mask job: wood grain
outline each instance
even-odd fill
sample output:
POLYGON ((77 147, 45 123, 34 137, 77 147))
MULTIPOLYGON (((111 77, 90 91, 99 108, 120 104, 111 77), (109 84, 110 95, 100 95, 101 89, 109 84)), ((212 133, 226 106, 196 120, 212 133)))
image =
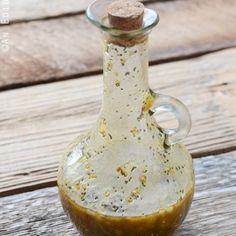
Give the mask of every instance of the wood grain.
MULTIPOLYGON (((78 13, 83 12, 92 1, 93 0, 36 0, 11 0, 10 13, 10 22, 29 21, 38 19, 42 19, 64 15, 70 14, 74 14, 78 13)), ((0 2, 0 3, 5 1, 1 0, 0 2)))
MULTIPOLYGON (((101 103, 102 85, 102 76, 98 75, 79 79, 29 87, 0 93, 0 191, 0 195, 4 195, 36 188, 55 185, 56 172, 59 160, 66 145, 76 137, 91 127, 97 118, 101 103)), ((236 95, 236 49, 229 49, 194 59, 158 65, 150 67, 150 82, 151 88, 162 93, 174 96, 182 100, 188 107, 192 115, 193 127, 191 132, 185 143, 194 157, 227 151, 236 149, 236 111, 235 107, 236 95)), ((159 120, 163 120, 160 115, 159 120)))
MULTIPOLYGON (((175 236, 203 236, 207 235, 212 236, 231 236, 235 235, 236 201, 235 197, 236 191, 235 184, 236 186, 236 152, 232 152, 223 155, 211 156, 194 160, 196 177, 196 189, 193 203, 190 211, 186 219, 181 228, 177 230, 175 236)), ((57 188, 53 187, 3 198, 1 198, 0 205, 1 209, 0 222, 0 235, 11 235, 18 236, 22 235, 69 236, 78 234, 64 214, 58 198, 57 188)))
MULTIPOLYGON (((51 1, 45 0, 11 0, 10 13, 10 23, 31 21, 34 20, 45 19, 63 16, 67 15, 71 15, 83 13, 88 6, 94 0, 49 0, 51 1)), ((4 2, 4 0, 0 0, 0 5, 4 2)), ((142 0, 142 2, 146 2, 151 0, 142 0)))
MULTIPOLYGON (((8 31, 9 37, 10 50, 6 53, 0 53, 0 90, 58 80, 63 80, 100 72, 102 67, 102 42, 100 32, 86 20, 84 15, 64 17, 56 19, 45 20, 0 27, 0 35, 8 31)), ((152 64, 178 59, 191 57, 224 48, 232 47, 236 45, 236 29, 235 25, 236 19, 236 2, 233 0, 214 0, 204 1, 198 0, 184 1, 181 0, 177 1, 171 1, 148 4, 148 8, 153 8, 159 12, 161 20, 150 36, 150 60, 152 64)))

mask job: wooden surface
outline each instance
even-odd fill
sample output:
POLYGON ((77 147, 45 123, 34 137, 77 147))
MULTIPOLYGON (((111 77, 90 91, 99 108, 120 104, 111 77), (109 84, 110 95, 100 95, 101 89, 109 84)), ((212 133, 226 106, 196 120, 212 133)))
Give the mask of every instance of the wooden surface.
MULTIPOLYGON (((10 0, 10 26, 0 26, 0 36, 5 32, 9 33, 10 51, 0 54, 0 198, 0 235, 21 236, 41 235, 60 236, 78 235, 64 214, 59 202, 56 187, 56 171, 65 146, 77 136, 89 129, 96 120, 101 105, 102 83, 102 42, 100 32, 85 19, 84 10, 92 0, 10 0)), ((236 50, 236 0, 211 0, 207 1, 195 0, 145 0, 147 6, 159 12, 161 20, 150 36, 150 87, 156 91, 174 96, 182 100, 188 107, 192 116, 193 128, 185 143, 193 156, 196 169, 196 189, 193 205, 187 219, 174 236, 235 236, 236 202, 236 50)), ((166 116, 160 115, 157 120, 167 127, 173 124, 170 118, 163 122, 166 116)), ((1 5, 4 0, 0 0, 1 5)))
POLYGON ((47 18, 54 17, 69 15, 78 14, 84 11, 88 5, 93 1, 91 0, 11 0, 10 19, 11 23, 17 22, 28 21, 43 19, 47 18))
MULTIPOLYGON (((93 0, 38 0, 11 0, 10 15, 10 22, 12 23, 21 22, 25 22, 34 20, 54 18, 56 17, 72 15, 83 13, 89 4, 93 2, 93 0)), ((151 2, 152 0, 147 0, 142 0, 142 2, 151 2)), ((5 1, 4 0, 0 0, 0 3, 5 1)), ((153 0, 154 2, 159 0, 153 0)))
MULTIPOLYGON (((93 26, 89 23, 84 15, 76 15, 53 19, 29 22, 0 27, 0 34, 7 31, 10 36, 10 51, 6 54, 0 54, 0 90, 51 81, 70 79, 85 75, 101 72, 102 62, 102 42, 100 32, 93 26)), ((148 7, 155 9, 159 12, 161 19, 159 25, 155 28, 150 36, 150 59, 152 64, 191 57, 220 49, 232 47, 236 45, 236 29, 235 25, 236 19, 236 4, 234 0, 214 0, 204 1, 198 0, 180 1, 171 1, 148 4, 148 7)))
MULTIPOLYGON (((236 196, 236 151, 222 155, 206 157, 194 160, 196 176, 196 191, 191 209, 187 218, 181 228, 176 232, 175 236, 188 236, 192 235, 197 236, 231 236, 235 235, 236 201, 235 194, 236 196)), ((58 198, 57 188, 53 187, 22 194, 1 199, 0 206, 2 214, 0 217, 0 235, 12 235, 16 236, 25 235, 46 235, 69 236, 78 234, 64 214, 58 198)))
MULTIPOLYGON (((34 189, 40 185, 50 183, 55 184, 57 165, 66 145, 74 138, 92 126, 96 119, 100 108, 102 88, 102 79, 100 75, 91 77, 19 89, 0 93, 0 104, 2 113, 0 127, 0 162, 5 164, 0 166, 1 170, 0 187, 2 196, 18 189, 34 189)), ((229 49, 194 59, 152 66, 150 70, 150 80, 151 88, 161 93, 173 95, 184 101, 192 113, 193 126, 190 136, 186 139, 186 143, 193 156, 197 157, 212 153, 219 153, 223 150, 228 151, 236 148, 236 109, 231 109, 234 105, 236 97, 236 82, 235 78, 236 70, 236 49, 229 49)))

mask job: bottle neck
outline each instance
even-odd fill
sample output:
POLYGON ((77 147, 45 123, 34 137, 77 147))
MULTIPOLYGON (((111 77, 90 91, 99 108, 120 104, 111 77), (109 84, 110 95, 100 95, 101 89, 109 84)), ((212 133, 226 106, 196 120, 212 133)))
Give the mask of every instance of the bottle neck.
POLYGON ((103 71, 104 71, 103 80, 104 89, 103 93, 102 116, 105 116, 109 119, 114 121, 118 118, 123 124, 131 121, 141 115, 144 104, 145 96, 148 96, 149 92, 148 79, 148 37, 144 41, 129 47, 121 46, 109 42, 105 42, 104 56, 103 71))

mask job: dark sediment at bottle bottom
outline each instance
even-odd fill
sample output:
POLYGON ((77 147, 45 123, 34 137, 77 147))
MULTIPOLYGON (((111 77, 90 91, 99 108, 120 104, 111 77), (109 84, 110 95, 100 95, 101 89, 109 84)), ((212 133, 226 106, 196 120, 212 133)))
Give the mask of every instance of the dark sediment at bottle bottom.
POLYGON ((96 212, 80 206, 73 201, 66 193, 65 191, 59 188, 60 197, 64 209, 66 213, 82 235, 85 236, 170 236, 183 221, 190 207, 192 201, 193 195, 193 189, 186 194, 185 197, 174 205, 166 209, 162 209, 156 213, 151 214, 142 216, 127 216, 121 217, 105 215, 100 214, 96 212))

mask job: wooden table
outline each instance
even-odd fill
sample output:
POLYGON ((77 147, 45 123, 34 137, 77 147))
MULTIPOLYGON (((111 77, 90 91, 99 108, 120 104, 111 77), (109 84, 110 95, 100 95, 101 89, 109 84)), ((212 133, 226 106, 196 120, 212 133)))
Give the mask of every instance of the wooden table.
MULTIPOLYGON (((102 44, 99 31, 86 20, 84 10, 88 4, 89 0, 11 0, 10 25, 0 26, 0 35, 7 32, 9 36, 9 51, 0 53, 0 194, 0 235, 62 235, 78 235, 64 214, 59 202, 56 185, 56 174, 58 162, 67 143, 90 127, 95 122, 100 108, 102 88, 102 44)), ((193 204, 188 217, 175 235, 180 236, 235 236, 236 202, 236 4, 235 0, 180 0, 172 1, 146 1, 147 6, 158 11, 161 19, 160 24, 153 31, 150 37, 150 85, 154 90, 177 97, 187 105, 192 115, 193 125, 191 135, 184 141, 194 158, 196 177, 196 191, 193 204)))

